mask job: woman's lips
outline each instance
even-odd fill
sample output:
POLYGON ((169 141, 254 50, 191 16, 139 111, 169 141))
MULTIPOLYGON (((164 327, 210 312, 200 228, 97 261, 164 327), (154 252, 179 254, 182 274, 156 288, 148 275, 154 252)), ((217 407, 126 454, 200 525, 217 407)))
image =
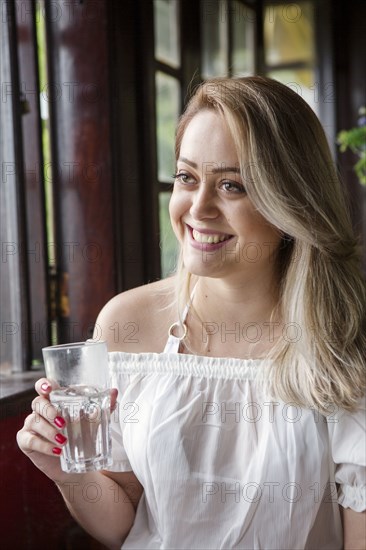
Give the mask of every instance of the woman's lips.
POLYGON ((206 251, 214 251, 224 246, 228 242, 235 236, 224 233, 218 232, 213 230, 203 229, 197 230, 186 224, 189 231, 190 239, 190 244, 195 248, 199 250, 206 251))

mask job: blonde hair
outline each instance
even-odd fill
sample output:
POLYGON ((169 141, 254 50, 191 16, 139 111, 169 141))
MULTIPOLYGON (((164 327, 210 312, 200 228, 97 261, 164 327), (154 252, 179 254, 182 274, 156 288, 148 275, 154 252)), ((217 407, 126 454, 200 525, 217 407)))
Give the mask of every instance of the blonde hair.
MULTIPOLYGON (((346 197, 337 175, 323 128, 312 110, 301 97, 286 86, 269 78, 255 76, 242 78, 216 78, 205 82, 198 87, 180 119, 176 133, 176 158, 178 159, 183 136, 188 124, 197 113, 204 109, 212 109, 225 120, 234 141, 240 165, 242 178, 249 198, 261 214, 283 233, 283 243, 276 258, 280 282, 278 312, 283 322, 300 327, 301 336, 295 343, 281 338, 268 354, 268 374, 266 378, 271 394, 281 399, 327 412, 331 402, 347 410, 354 410, 366 390, 365 366, 366 362, 366 285, 361 271, 359 246, 353 231, 346 197)), ((187 300, 191 277, 179 259, 177 272, 179 310, 187 300)))

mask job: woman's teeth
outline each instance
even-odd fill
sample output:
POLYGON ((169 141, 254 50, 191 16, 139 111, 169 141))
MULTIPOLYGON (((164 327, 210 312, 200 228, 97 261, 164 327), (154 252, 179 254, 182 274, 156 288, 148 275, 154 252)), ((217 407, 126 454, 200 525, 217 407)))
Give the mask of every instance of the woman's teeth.
POLYGON ((201 243, 216 244, 230 238, 228 235, 212 234, 208 234, 200 233, 194 229, 193 228, 192 233, 194 240, 201 243))

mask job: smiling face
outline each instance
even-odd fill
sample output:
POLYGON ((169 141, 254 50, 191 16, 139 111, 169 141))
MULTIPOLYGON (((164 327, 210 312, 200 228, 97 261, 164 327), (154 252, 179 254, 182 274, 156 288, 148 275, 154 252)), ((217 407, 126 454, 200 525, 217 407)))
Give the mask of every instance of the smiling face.
POLYGON ((210 110, 203 110, 193 117, 183 135, 177 167, 174 188, 169 208, 173 229, 182 247, 184 264, 190 273, 207 277, 234 278, 243 278, 244 272, 254 276, 263 270, 274 271, 275 264, 273 252, 279 245, 281 238, 279 231, 267 222, 255 208, 247 195, 240 175, 239 164, 233 140, 225 123, 216 113, 210 110))

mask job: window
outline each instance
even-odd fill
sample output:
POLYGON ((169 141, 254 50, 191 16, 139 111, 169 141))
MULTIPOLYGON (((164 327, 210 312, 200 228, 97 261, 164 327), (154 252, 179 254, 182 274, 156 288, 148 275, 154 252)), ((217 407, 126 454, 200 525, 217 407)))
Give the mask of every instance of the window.
MULTIPOLYGON (((197 81, 218 76, 245 76, 255 74, 264 74, 276 79, 291 87, 305 99, 320 117, 316 78, 318 72, 315 39, 315 11, 313 1, 300 1, 296 3, 271 1, 261 2, 254 0, 200 0, 199 5, 199 23, 198 30, 200 46, 196 46, 199 50, 199 60, 195 68, 198 75, 197 81)), ((189 16, 192 12, 193 2, 179 2, 175 0, 154 0, 154 61, 156 140, 156 156, 158 195, 161 259, 161 275, 165 276, 174 270, 177 248, 168 217, 171 175, 174 168, 174 130, 180 113, 184 106, 182 100, 186 95, 188 82, 184 81, 183 74, 186 52, 185 44, 189 37, 187 27, 191 23, 189 16)))
POLYGON ((219 0, 215 2, 208 0, 202 0, 201 5, 202 39, 202 78, 208 78, 218 76, 244 76, 254 74, 256 59, 255 37, 256 11, 246 3, 235 0, 219 0))
MULTIPOLYGON (((24 364, 22 349, 27 349, 26 332, 21 322, 27 315, 26 296, 26 289, 23 276, 24 255, 19 252, 19 245, 24 228, 20 224, 20 214, 22 207, 20 203, 22 195, 18 191, 20 181, 15 167, 20 156, 19 145, 16 140, 14 96, 9 85, 13 79, 12 62, 14 58, 13 44, 14 22, 13 18, 13 25, 3 25, 3 31, 0 38, 2 58, 1 69, 2 96, 0 105, 1 113, 1 129, 0 144, 2 164, 0 195, 1 200, 0 225, 1 244, 2 248, 0 293, 1 303, 0 315, 2 336, 1 340, 0 371, 0 376, 8 374, 14 370, 21 370, 24 364), (10 94, 5 94, 7 87, 10 94), (15 364, 17 369, 11 369, 15 364)), ((8 18, 11 18, 10 5, 6 4, 8 18)))
POLYGON ((35 8, 33 3, 29 11, 17 9, 13 2, 8 1, 4 3, 1 39, 1 48, 3 59, 1 66, 1 78, 2 90, 1 113, 2 126, 1 137, 2 170, 1 193, 1 237, 2 251, 1 274, 1 321, 2 335, 0 365, 0 375, 29 369, 33 365, 37 365, 41 359, 41 348, 50 342, 49 304, 49 289, 47 275, 47 250, 45 234, 44 190, 43 179, 43 156, 41 144, 38 71, 36 52, 35 8))
POLYGON ((155 90, 156 133, 157 155, 157 172, 158 198, 161 257, 161 273, 164 278, 175 269, 177 244, 169 219, 168 208, 172 178, 175 169, 174 144, 175 130, 182 107, 181 97, 182 81, 180 35, 180 3, 173 0, 154 0, 155 90))
POLYGON ((316 66, 315 43, 314 7, 312 2, 287 3, 278 4, 266 3, 264 11, 264 63, 263 72, 270 77, 280 81, 292 88, 307 101, 314 111, 318 113, 318 104, 315 93, 315 70, 316 66))
MULTIPOLYGON (((0 375, 39 368, 42 358, 42 347, 50 344, 82 340, 91 336, 98 311, 117 292, 116 281, 117 262, 114 254, 117 249, 114 228, 114 196, 111 179, 110 101, 107 24, 107 3, 76 3, 72 10, 42 0, 6 1, 2 5, 1 53, 1 138, 0 145, 2 158, 1 189, 1 322, 2 336, 0 362, 0 375)), ((118 266, 126 264, 126 248, 118 266)))
MULTIPOLYGON (((186 24, 191 25, 192 4, 170 0, 154 0, 154 41, 156 144, 158 199, 161 255, 161 276, 165 277, 175 269, 177 254, 177 243, 171 227, 168 212, 168 207, 171 190, 172 174, 175 168, 174 153, 174 135, 179 116, 183 109, 188 86, 191 82, 185 79, 184 65, 192 47, 186 24)), ((202 50, 197 52, 197 62, 188 75, 189 80, 195 74, 198 82, 205 78, 230 74, 238 76, 253 74, 255 69, 255 12, 247 3, 225 0, 215 1, 201 0, 199 8, 199 18, 202 50)))

